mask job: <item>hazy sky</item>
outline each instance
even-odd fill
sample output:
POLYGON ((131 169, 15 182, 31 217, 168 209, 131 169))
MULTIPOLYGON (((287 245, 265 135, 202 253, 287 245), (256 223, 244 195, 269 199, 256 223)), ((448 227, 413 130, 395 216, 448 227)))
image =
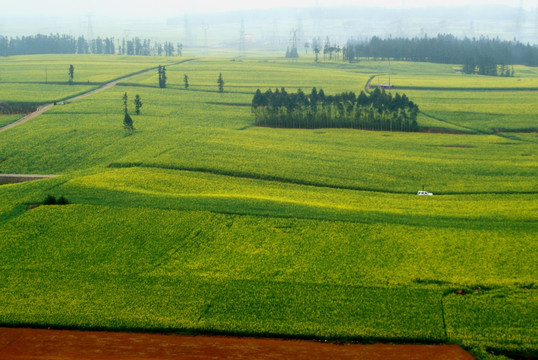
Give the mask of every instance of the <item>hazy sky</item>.
MULTIPOLYGON (((0 16, 26 15, 37 16, 53 16, 78 15, 90 13, 97 15, 107 14, 116 16, 120 14, 131 16, 171 17, 187 13, 217 12, 231 10, 277 7, 286 7, 293 6, 298 7, 318 5, 355 5, 378 6, 390 8, 401 8, 404 3, 406 7, 477 4, 484 5, 495 3, 513 6, 519 6, 520 0, 383 0, 379 1, 365 0, 275 0, 267 1, 245 0, 68 0, 0 0, 0 4, 4 2, 0 16)), ((525 9, 532 10, 538 6, 538 0, 521 0, 525 9)))

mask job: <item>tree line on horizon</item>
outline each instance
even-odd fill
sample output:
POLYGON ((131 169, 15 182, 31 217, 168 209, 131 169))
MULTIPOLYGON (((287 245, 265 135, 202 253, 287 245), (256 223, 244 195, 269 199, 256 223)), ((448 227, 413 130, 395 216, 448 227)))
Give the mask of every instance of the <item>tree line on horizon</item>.
MULTIPOLYGON (((358 61, 359 57, 385 60, 389 59, 401 61, 427 62, 449 64, 459 64, 463 65, 462 71, 469 73, 475 73, 485 75, 513 76, 513 71, 509 71, 508 66, 517 64, 529 66, 538 66, 538 45, 525 45, 518 41, 503 41, 498 38, 490 38, 484 37, 459 39, 452 35, 440 34, 436 37, 394 38, 382 38, 375 36, 368 40, 349 39, 346 44, 341 50, 343 61, 352 62, 358 61)), ((330 57, 337 57, 340 49, 330 45, 328 38, 323 48, 324 53, 329 52, 330 57)), ((321 51, 319 38, 314 40, 313 45, 318 44, 318 51, 321 51)))
POLYGON ((368 94, 363 91, 357 96, 354 92, 346 92, 334 95, 326 95, 322 89, 318 90, 314 87, 309 95, 305 94, 300 88, 296 93, 288 93, 285 88, 277 89, 273 92, 270 88, 264 94, 258 88, 252 100, 251 110, 254 114, 257 126, 312 129, 317 128, 349 128, 369 130, 408 131, 414 131, 418 129, 417 117, 420 108, 404 94, 396 93, 393 97, 392 93, 377 89, 368 94))
POLYGON ((88 40, 81 36, 77 38, 70 35, 50 34, 51 35, 38 34, 36 35, 24 36, 15 38, 0 35, 0 56, 26 55, 47 54, 106 54, 152 56, 152 55, 163 56, 182 56, 183 45, 181 43, 163 42, 165 43, 154 42, 149 39, 141 39, 137 37, 130 40, 124 38, 120 41, 112 37, 98 38, 88 40))
POLYGON ((403 61, 426 62, 462 65, 462 71, 469 74, 474 74, 498 76, 514 76, 513 65, 538 66, 538 45, 524 44, 518 41, 502 41, 497 38, 492 39, 485 37, 459 39, 449 34, 440 34, 436 37, 394 38, 390 37, 383 39, 375 35, 368 40, 349 39, 344 46, 331 43, 328 37, 323 41, 319 37, 312 39, 311 43, 305 43, 305 49, 311 48, 315 55, 315 61, 318 62, 321 55, 324 61, 342 61, 351 63, 359 61, 359 58, 403 61))

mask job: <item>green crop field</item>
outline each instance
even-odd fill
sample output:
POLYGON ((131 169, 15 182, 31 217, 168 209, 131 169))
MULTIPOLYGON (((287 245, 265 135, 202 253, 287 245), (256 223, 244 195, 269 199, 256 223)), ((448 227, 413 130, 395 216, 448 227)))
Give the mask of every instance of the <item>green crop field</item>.
POLYGON ((11 123, 17 120, 22 116, 15 114, 13 115, 0 115, 0 127, 2 127, 11 123))
MULTIPOLYGON (((159 89, 157 71, 138 75, 112 88, 52 109, 25 123, 0 133, 0 173, 59 174, 57 178, 0 186, 0 325, 295 337, 357 341, 385 341, 460 344, 485 356, 491 353, 537 355, 538 292, 537 288, 538 180, 536 124, 538 92, 530 84, 536 80, 537 69, 517 67, 517 78, 495 79, 457 74, 451 65, 393 63, 394 83, 415 89, 394 89, 420 105, 419 132, 410 133, 332 129, 282 129, 255 127, 250 105, 255 90, 323 88, 327 95, 345 91, 360 92, 372 76, 386 72, 378 62, 365 60, 355 64, 315 63, 310 59, 291 62, 280 58, 259 55, 236 58, 193 59, 180 64, 167 64, 168 88, 159 89), (127 93, 135 131, 123 129, 122 94, 127 93), (67 197, 69 205, 40 205, 47 195, 67 197), (134 115, 134 95, 142 98, 141 115, 134 115), (224 77, 224 93, 216 91, 219 72, 224 77), (435 196, 416 196, 423 186, 435 196), (183 74, 189 75, 189 89, 184 89, 183 74)), ((159 64, 162 59, 136 58, 124 67, 125 58, 113 56, 28 56, 0 61, 0 93, 10 101, 50 101, 159 64), (67 64, 74 63, 91 85, 27 84, 36 73, 31 64, 46 60, 57 78, 67 78, 67 64), (9 83, 2 90, 6 67, 11 67, 9 83)), ((18 116, 2 115, 0 125, 16 120, 18 116)))
MULTIPOLYGON (((479 75, 472 75, 461 73, 461 66, 434 64, 428 65, 428 69, 420 68, 421 64, 416 64, 415 67, 410 67, 409 63, 403 62, 391 63, 391 82, 394 86, 402 88, 421 88, 434 89, 443 88, 455 90, 462 89, 486 90, 489 89, 518 89, 537 90, 538 71, 536 68, 521 66, 514 66, 514 77, 486 77, 479 75)), ((388 67, 386 61, 379 64, 382 71, 382 81, 388 82, 388 67)))
POLYGON ((150 58, 142 56, 118 56, 96 55, 33 55, 29 56, 14 56, 0 59, 0 84, 5 83, 43 83, 47 81, 51 83, 68 83, 68 65, 74 65, 74 83, 103 83, 144 69, 179 61, 179 58, 150 58))

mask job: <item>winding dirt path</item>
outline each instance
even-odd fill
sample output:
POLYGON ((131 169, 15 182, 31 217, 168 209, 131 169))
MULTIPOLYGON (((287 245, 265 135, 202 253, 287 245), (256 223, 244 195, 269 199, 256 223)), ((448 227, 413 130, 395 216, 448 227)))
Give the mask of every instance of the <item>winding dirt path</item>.
MULTIPOLYGON (((105 90, 115 86, 120 82, 124 80, 156 70, 158 67, 154 67, 132 74, 122 77, 111 82, 107 83, 102 86, 98 88, 73 97, 69 98, 63 101, 74 101, 94 94, 105 90)), ((51 103, 42 106, 35 111, 12 123, 0 128, 0 132, 6 131, 8 129, 23 123, 36 117, 40 115, 55 105, 51 103)), ((182 61, 165 65, 167 66, 176 65, 190 61, 194 60, 196 59, 187 59, 182 61)))
POLYGON ((456 345, 398 345, 384 344, 362 345, 340 345, 298 340, 284 340, 264 338, 244 338, 217 336, 191 336, 127 333, 51 330, 19 329, 0 328, 0 360, 25 360, 29 359, 40 360, 110 360, 137 359, 154 360, 171 359, 194 360, 220 359, 291 360, 349 360, 353 359, 374 360, 473 360, 472 356, 456 345))
POLYGON ((366 84, 364 88, 364 90, 367 92, 365 93, 369 93, 370 89, 371 83, 376 76, 377 76, 379 75, 374 75, 370 77, 366 83, 366 84))

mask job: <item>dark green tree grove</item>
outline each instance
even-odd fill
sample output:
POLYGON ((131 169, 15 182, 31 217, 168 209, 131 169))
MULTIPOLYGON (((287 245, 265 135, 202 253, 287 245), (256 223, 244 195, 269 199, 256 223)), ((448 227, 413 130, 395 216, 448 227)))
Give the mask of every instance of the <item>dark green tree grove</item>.
POLYGON ((122 39, 121 45, 116 47, 116 41, 114 37, 97 38, 88 40, 81 36, 76 38, 70 35, 49 34, 51 35, 38 34, 29 36, 15 37, 0 36, 0 56, 43 54, 108 54, 137 55, 142 56, 161 55, 164 49, 166 56, 180 56, 183 48, 183 44, 177 44, 177 52, 172 43, 166 42, 163 47, 161 44, 153 42, 149 39, 143 39, 136 37, 131 40, 122 39))
POLYGON ((313 88, 309 96, 299 89, 296 93, 289 93, 283 88, 274 90, 267 90, 264 94, 258 89, 253 97, 251 107, 256 119, 256 124, 260 126, 292 128, 350 128, 370 130, 409 131, 414 131, 418 129, 417 119, 419 107, 404 95, 387 93, 378 89, 368 95, 362 91, 358 96, 353 91, 334 95, 326 95, 322 89, 313 88))
MULTIPOLYGON (((484 37, 469 39, 470 38, 459 39, 451 35, 439 35, 431 39, 427 36, 420 38, 388 38, 384 39, 374 36, 368 41, 349 39, 343 51, 343 60, 353 62, 359 56, 377 59, 391 59, 403 61, 428 62, 450 64, 459 64, 463 65, 462 71, 466 73, 474 73, 484 75, 498 75, 505 76, 513 74, 506 71, 506 66, 517 64, 532 66, 538 66, 538 45, 525 45, 517 41, 502 41, 498 38, 492 39, 484 37)), ((330 46, 326 50, 329 55, 330 46)))

